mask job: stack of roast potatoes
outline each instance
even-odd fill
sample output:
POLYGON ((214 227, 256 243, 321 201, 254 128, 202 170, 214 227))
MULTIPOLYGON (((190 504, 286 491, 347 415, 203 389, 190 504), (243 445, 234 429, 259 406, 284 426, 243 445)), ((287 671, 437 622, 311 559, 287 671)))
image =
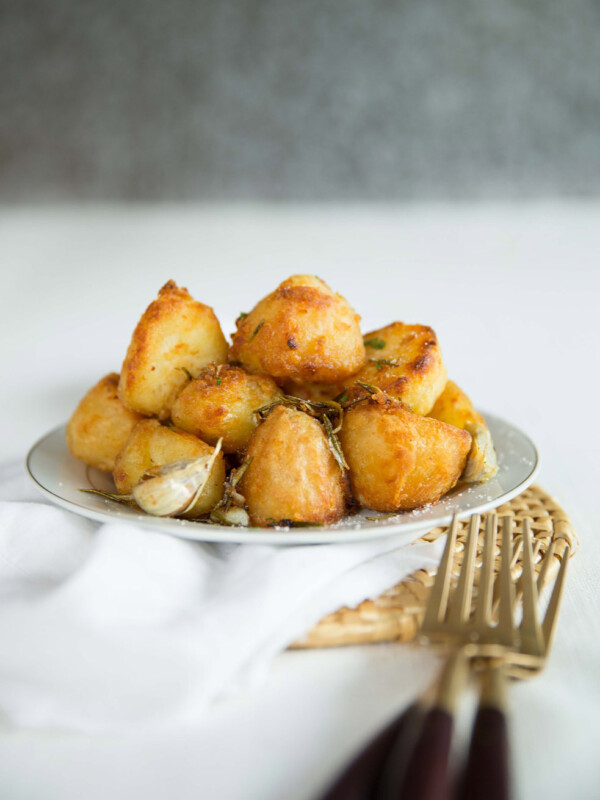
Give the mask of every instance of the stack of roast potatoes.
POLYGON ((133 503, 141 494, 140 488, 151 479, 201 468, 204 480, 194 491, 193 501, 177 506, 139 504, 144 510, 161 515, 259 527, 333 523, 362 508, 393 514, 434 502, 460 482, 484 482, 497 472, 496 458, 489 429, 466 395, 448 378, 435 332, 428 326, 395 322, 362 336, 359 325, 360 318, 346 300, 313 275, 296 275, 283 282, 249 312, 240 315, 229 347, 214 311, 169 280, 142 315, 127 350, 120 374, 108 374, 85 395, 67 425, 66 439, 71 454, 87 464, 112 473, 117 494, 133 503))

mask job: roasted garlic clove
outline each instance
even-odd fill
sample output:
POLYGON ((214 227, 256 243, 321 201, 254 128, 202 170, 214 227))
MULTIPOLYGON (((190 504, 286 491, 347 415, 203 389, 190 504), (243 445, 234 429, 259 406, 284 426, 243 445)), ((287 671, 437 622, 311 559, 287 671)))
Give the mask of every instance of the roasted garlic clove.
POLYGON ((209 485, 221 447, 220 440, 211 454, 194 459, 187 459, 171 463, 152 470, 146 474, 133 490, 133 496, 140 508, 151 515, 163 517, 180 516, 197 516, 208 511, 203 502, 205 491, 209 485))

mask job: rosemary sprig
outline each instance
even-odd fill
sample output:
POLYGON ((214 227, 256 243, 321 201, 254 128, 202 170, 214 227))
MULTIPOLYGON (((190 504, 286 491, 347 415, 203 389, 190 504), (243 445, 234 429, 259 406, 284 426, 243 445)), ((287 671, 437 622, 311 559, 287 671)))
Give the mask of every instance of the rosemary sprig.
POLYGON ((343 453, 336 431, 334 431, 332 424, 328 416, 324 414, 322 420, 328 440, 330 449, 338 465, 343 472, 349 468, 343 453))
POLYGON ((330 415, 336 415, 339 419, 335 429, 337 433, 341 428, 341 421, 339 418, 343 416, 343 410, 340 404, 334 400, 328 401, 311 401, 288 395, 282 395, 282 396, 261 407, 254 412, 263 419, 277 406, 282 405, 294 408, 310 415, 314 417, 319 418, 325 414, 330 415))
POLYGON ((225 513, 234 505, 240 508, 246 508, 245 500, 244 496, 237 491, 237 487, 241 481, 251 462, 252 458, 244 460, 242 464, 236 469, 232 469, 229 476, 224 483, 224 492, 222 498, 213 509, 210 515, 210 520, 221 524, 222 520, 218 518, 225 513))
POLYGON ((343 409, 347 411, 357 404, 365 401, 381 390, 377 387, 362 381, 355 381, 355 385, 362 387, 368 394, 356 397, 348 402, 344 402, 343 409))
POLYGON ((125 494, 121 495, 100 489, 84 489, 80 488, 79 491, 99 496, 133 508, 139 508, 136 503, 131 494, 125 494))

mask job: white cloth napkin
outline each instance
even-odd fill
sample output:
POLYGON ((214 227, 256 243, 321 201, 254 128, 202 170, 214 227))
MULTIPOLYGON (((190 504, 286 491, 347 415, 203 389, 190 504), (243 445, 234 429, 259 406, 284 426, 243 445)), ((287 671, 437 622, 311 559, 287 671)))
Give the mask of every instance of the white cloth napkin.
POLYGON ((196 719, 210 701, 259 677, 272 657, 309 630, 321 617, 343 605, 351 606, 368 597, 374 597, 417 568, 439 562, 440 544, 406 544, 406 539, 384 538, 364 543, 289 547, 192 543, 129 524, 98 524, 41 501, 18 465, 0 467, 0 709, 11 724, 34 727, 65 727, 94 732, 116 730, 138 725, 167 724, 196 719))

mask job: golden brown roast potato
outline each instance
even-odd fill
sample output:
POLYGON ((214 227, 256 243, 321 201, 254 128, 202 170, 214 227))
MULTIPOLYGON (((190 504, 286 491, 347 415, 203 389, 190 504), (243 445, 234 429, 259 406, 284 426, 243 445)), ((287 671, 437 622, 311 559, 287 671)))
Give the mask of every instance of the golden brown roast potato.
POLYGON ((231 362, 238 362, 251 373, 265 373, 279 380, 293 380, 300 383, 337 382, 356 372, 364 364, 365 352, 359 327, 360 318, 343 297, 335 293, 319 278, 309 275, 295 275, 285 281, 272 293, 259 302, 249 314, 242 316, 236 321, 237 331, 233 334, 229 357, 231 362))
POLYGON ((468 396, 453 382, 449 380, 444 390, 437 400, 429 414, 429 416, 468 431, 472 437, 472 444, 464 471, 461 477, 465 482, 484 482, 495 475, 498 468, 496 455, 490 431, 482 415, 477 412, 468 396))
POLYGON ((132 410, 162 419, 168 418, 172 403, 191 376, 196 376, 204 366, 211 362, 225 362, 227 354, 227 344, 216 316, 211 308, 193 299, 185 288, 179 288, 172 280, 162 287, 156 300, 151 303, 142 316, 133 334, 122 368, 119 386, 119 395, 123 403, 132 410))
POLYGON ((263 526, 292 522, 331 523, 343 517, 348 497, 347 480, 334 459, 326 436, 319 422, 303 412, 282 406, 274 408, 264 422, 257 428, 250 441, 247 454, 249 465, 240 484, 240 491, 245 497, 252 525, 263 526))
POLYGON ((113 471, 116 457, 124 445, 133 428, 143 417, 139 414, 128 410, 121 402, 117 394, 119 374, 111 373, 100 380, 95 386, 91 388, 80 402, 66 426, 66 440, 68 448, 72 455, 89 465, 105 471, 113 471))
POLYGON ((350 481, 354 497, 361 506, 383 512, 406 510, 437 500, 456 484, 464 467, 471 442, 471 436, 465 431, 439 421, 413 413, 394 398, 378 392, 373 398, 354 405, 346 414, 340 436, 343 451, 350 469, 350 481))
MULTIPOLYGON (((435 332, 428 326, 407 324, 400 322, 395 322, 385 327, 368 333, 364 338, 368 362, 354 378, 377 387, 389 394, 400 399, 416 413, 427 414, 442 391, 447 380, 447 374, 442 359, 441 351, 435 332)), ((356 395, 358 389, 351 389, 352 395, 356 395)))
MULTIPOLYGON (((197 458, 213 453, 214 449, 193 435, 176 429, 167 428, 154 419, 146 419, 138 423, 132 431, 124 447, 117 458, 113 476, 117 490, 121 495, 130 493, 145 473, 154 468, 181 460, 197 458)), ((204 493, 202 502, 194 506, 194 516, 199 516, 210 511, 222 497, 224 488, 225 467, 222 453, 218 453, 214 467, 204 493)))
POLYGON ((280 390, 272 379, 265 375, 250 375, 240 368, 224 365, 211 365, 202 371, 198 378, 187 384, 172 406, 171 417, 177 427, 196 435, 213 446, 222 436, 224 452, 235 452, 245 447, 258 422, 255 411, 281 395, 280 390))

